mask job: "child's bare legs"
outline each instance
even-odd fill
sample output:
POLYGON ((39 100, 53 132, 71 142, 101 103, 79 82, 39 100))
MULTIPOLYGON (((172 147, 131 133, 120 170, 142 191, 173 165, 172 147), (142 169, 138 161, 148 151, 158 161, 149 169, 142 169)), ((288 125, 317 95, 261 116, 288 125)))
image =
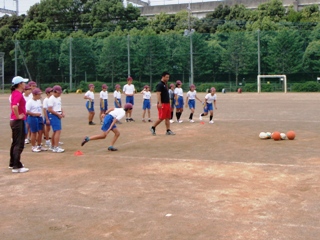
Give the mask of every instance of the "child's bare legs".
POLYGON ((104 111, 100 111, 100 122, 103 122, 103 118, 104 119, 102 115, 103 113, 104 115, 104 111))
POLYGON ((144 109, 143 112, 142 117, 142 121, 146 122, 145 121, 145 119, 146 109, 144 109))
POLYGON ((36 145, 36 140, 37 132, 33 132, 35 133, 31 133, 31 143, 32 147, 35 147, 36 145))
POLYGON ((116 128, 112 129, 113 133, 114 131, 114 136, 111 142, 111 146, 113 146, 117 140, 119 138, 120 134, 119 130, 116 128))
POLYGON ((150 113, 150 109, 148 109, 148 118, 150 119, 151 114, 150 113))
POLYGON ((53 148, 58 147, 61 133, 61 130, 57 130, 59 131, 55 131, 52 136, 52 146, 53 148))
POLYGON ((39 132, 38 130, 37 141, 37 145, 40 146, 42 142, 42 138, 43 132, 41 129, 39 132))
MULTIPOLYGON (((105 139, 107 137, 108 133, 109 132, 102 132, 101 134, 88 137, 88 140, 86 142, 90 140, 96 140, 105 139)), ((110 130, 114 132, 114 136, 111 142, 111 146, 113 146, 117 140, 120 135, 120 133, 118 129, 117 128, 113 128, 115 129, 110 130)))
POLYGON ((94 111, 90 112, 89 111, 89 115, 88 118, 90 124, 93 120, 95 113, 94 111))

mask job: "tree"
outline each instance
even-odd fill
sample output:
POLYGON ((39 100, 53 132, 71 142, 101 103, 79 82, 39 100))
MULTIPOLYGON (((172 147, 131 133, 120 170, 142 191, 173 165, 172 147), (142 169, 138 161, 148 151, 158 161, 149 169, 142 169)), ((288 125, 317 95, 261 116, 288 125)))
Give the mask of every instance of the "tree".
POLYGON ((312 78, 317 78, 320 71, 320 53, 319 48, 320 50, 320 40, 315 40, 309 44, 303 56, 303 64, 305 71, 312 74, 312 78))
POLYGON ((255 65, 256 48, 252 34, 248 33, 238 32, 231 33, 226 43, 225 49, 222 53, 222 59, 221 70, 235 74, 236 80, 235 82, 238 86, 238 80, 239 74, 246 74, 251 71, 255 65))
POLYGON ((285 74, 296 73, 301 70, 303 53, 304 51, 302 38, 297 30, 285 29, 278 32, 274 37, 270 39, 268 46, 268 54, 265 58, 270 68, 270 73, 279 74, 285 74))

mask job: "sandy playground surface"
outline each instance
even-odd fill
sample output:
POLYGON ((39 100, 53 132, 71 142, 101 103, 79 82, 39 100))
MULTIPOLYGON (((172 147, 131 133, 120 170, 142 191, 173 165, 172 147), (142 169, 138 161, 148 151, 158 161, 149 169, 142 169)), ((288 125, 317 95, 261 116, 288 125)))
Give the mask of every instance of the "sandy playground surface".
MULTIPOLYGON (((4 240, 55 239, 63 240, 94 239, 213 239, 221 240, 240 239, 318 240, 320 235, 320 156, 319 152, 320 114, 320 93, 225 93, 218 93, 217 110, 214 117, 215 124, 208 124, 209 118, 205 117, 202 125, 198 118, 201 108, 198 101, 193 123, 188 123, 189 109, 182 113, 183 124, 173 123, 171 129, 176 132, 176 136, 166 136, 164 122, 157 129, 157 136, 152 136, 149 130, 151 124, 141 122, 142 95, 136 95, 133 117, 137 122, 118 124, 121 135, 116 145, 118 152, 107 152, 112 134, 104 140, 88 142, 83 148, 80 144, 84 136, 100 133, 100 124, 89 127, 83 94, 62 94, 62 103, 66 113, 61 140, 66 153, 54 153, 50 152, 32 153, 30 144, 25 147, 21 161, 31 170, 27 173, 14 174, 8 169, 10 138, 8 95, 0 95, 1 110, 0 173, 0 238, 4 240), (258 136, 261 131, 275 131, 286 132, 293 129, 298 137, 292 141, 259 140, 258 136), (73 155, 78 150, 83 152, 82 156, 73 155)), ((157 112, 154 104, 156 96, 153 92, 152 119, 156 120, 157 112)), ((95 123, 98 123, 98 108, 96 103, 95 123)), ((199 93, 198 97, 204 98, 205 93, 199 93)))

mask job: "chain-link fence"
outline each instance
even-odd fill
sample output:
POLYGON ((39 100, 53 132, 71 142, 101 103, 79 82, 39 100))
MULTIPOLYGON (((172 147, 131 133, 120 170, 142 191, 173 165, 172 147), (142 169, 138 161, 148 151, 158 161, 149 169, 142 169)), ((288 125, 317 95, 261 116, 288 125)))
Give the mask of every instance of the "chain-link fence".
POLYGON ((319 54, 320 44, 317 38, 312 38, 314 32, 305 30, 304 31, 285 29, 281 31, 267 31, 237 32, 210 34, 165 34, 144 36, 140 35, 122 36, 111 36, 104 38, 73 38, 30 41, 17 40, 7 44, 9 48, 5 56, 5 82, 9 84, 14 75, 20 75, 35 80, 41 87, 41 84, 62 83, 67 84, 71 90, 77 89, 81 81, 90 82, 97 81, 104 82, 113 87, 116 83, 125 82, 127 76, 131 75, 136 83, 145 83, 153 86, 158 82, 163 71, 170 72, 172 81, 181 80, 187 87, 191 82, 197 85, 205 83, 222 83, 230 89, 256 82, 258 74, 285 74, 288 78, 288 83, 308 81, 316 81, 320 71, 320 59, 319 54))

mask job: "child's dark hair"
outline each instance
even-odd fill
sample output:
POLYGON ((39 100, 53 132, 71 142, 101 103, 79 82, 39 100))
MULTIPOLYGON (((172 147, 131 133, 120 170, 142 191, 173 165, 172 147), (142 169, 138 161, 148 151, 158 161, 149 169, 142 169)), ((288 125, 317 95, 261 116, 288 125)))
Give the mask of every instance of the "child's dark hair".
POLYGON ((11 89, 11 94, 15 89, 16 91, 16 87, 17 88, 19 84, 14 84, 16 85, 12 85, 10 89, 11 89))

